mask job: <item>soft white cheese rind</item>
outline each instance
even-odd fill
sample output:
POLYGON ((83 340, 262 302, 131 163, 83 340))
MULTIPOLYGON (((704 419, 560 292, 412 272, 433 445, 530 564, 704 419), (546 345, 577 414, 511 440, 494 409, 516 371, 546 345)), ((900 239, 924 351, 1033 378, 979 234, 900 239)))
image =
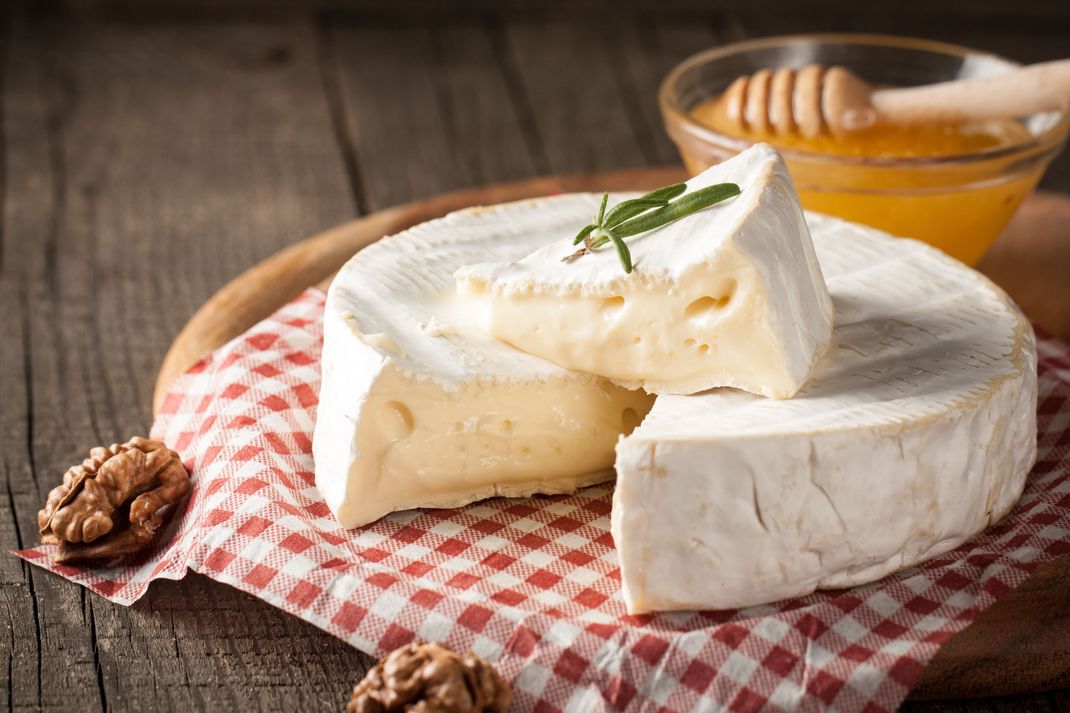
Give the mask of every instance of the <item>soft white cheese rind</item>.
POLYGON ((619 442, 612 528, 620 557, 624 598, 628 611, 735 608, 869 582, 954 548, 1005 515, 1019 498, 1036 453, 1036 353, 1031 327, 1014 304, 987 279, 933 249, 833 219, 811 215, 813 237, 838 311, 833 358, 826 359, 809 385, 792 401, 772 402, 730 390, 685 397, 661 397, 641 427, 619 442))
POLYGON ((474 325, 481 319, 456 300, 452 271, 481 257, 508 259, 526 254, 540 239, 537 229, 560 230, 588 208, 586 197, 562 198, 463 211, 384 239, 357 254, 341 270, 329 289, 324 319, 323 373, 313 447, 317 486, 337 520, 345 527, 359 527, 393 511, 421 507, 455 507, 487 497, 569 492, 611 478, 616 438, 639 423, 654 398, 591 375, 571 372, 495 340, 474 325))
POLYGON ((457 274, 460 292, 487 303, 489 333, 521 349, 565 367, 604 376, 624 386, 659 394, 688 394, 719 386, 731 386, 775 398, 791 398, 808 379, 831 336, 833 310, 799 201, 783 161, 771 146, 758 145, 688 181, 689 192, 727 181, 739 183, 742 194, 663 227, 628 239, 636 271, 625 275, 611 245, 564 265, 561 258, 574 252, 571 231, 516 262, 482 263, 460 269, 457 274))

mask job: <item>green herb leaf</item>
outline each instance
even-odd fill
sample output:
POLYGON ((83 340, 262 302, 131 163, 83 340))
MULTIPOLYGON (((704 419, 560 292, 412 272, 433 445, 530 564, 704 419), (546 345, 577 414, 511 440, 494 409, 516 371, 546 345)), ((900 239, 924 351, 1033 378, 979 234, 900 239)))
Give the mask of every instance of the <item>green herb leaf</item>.
POLYGON ((625 273, 630 274, 633 269, 631 257, 629 248, 620 236, 613 231, 608 229, 603 229, 607 238, 613 242, 616 248, 617 252, 625 273))
POLYGON ((671 201, 685 192, 687 187, 686 183, 678 183, 652 191, 642 196, 641 199, 651 199, 671 201))
POLYGON ((655 229, 739 194, 740 186, 730 183, 718 184, 683 195, 687 187, 683 182, 652 191, 639 198, 624 201, 616 206, 606 216, 608 193, 604 193, 595 222, 584 227, 573 240, 573 246, 584 242, 584 247, 561 260, 569 264, 609 242, 613 242, 624 270, 629 274, 634 271, 630 251, 623 238, 655 229))
POLYGON ((613 208, 605 218, 602 224, 604 228, 612 228, 617 225, 650 209, 663 207, 668 204, 668 200, 664 199, 660 199, 638 198, 624 201, 613 208))
POLYGON ((597 225, 593 224, 589 224, 582 229, 573 240, 573 245, 577 245, 584 241, 590 233, 598 227, 597 225))
POLYGON ((729 198, 739 195, 740 189, 737 184, 724 183, 707 187, 686 195, 662 208, 649 212, 615 227, 615 233, 621 237, 628 237, 660 227, 729 198))

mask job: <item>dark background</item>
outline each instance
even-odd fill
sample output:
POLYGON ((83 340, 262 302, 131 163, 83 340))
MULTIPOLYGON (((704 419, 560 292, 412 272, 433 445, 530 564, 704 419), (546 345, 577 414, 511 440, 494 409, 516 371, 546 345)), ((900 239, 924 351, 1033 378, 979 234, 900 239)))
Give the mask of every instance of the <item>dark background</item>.
MULTIPOLYGON (((674 64, 697 50, 747 37, 805 31, 860 31, 905 34, 966 44, 1028 62, 1070 56, 1070 2, 1063 0, 817 2, 661 0, 649 3, 594 0, 546 2, 471 1, 315 2, 73 0, 6 4, 0 10, 0 449, 5 491, 0 496, 0 545, 7 549, 36 543, 35 513, 68 465, 82 460, 89 447, 148 432, 153 378, 168 344, 195 309, 230 278, 285 246, 358 215, 454 188, 538 175, 675 163, 677 154, 663 133, 654 100, 657 83, 674 64)), ((10 710, 338 710, 369 659, 329 636, 236 591, 193 574, 180 583, 160 582, 130 610, 111 605, 78 587, 4 556, 0 558, 0 606, 9 635, 0 637, 0 668, 8 671, 0 697, 10 710)), ((971 703, 910 704, 926 711, 1070 710, 1070 694, 1064 692, 971 703)), ((1048 189, 1070 190, 1070 161, 1063 155, 1043 182, 1048 189)))

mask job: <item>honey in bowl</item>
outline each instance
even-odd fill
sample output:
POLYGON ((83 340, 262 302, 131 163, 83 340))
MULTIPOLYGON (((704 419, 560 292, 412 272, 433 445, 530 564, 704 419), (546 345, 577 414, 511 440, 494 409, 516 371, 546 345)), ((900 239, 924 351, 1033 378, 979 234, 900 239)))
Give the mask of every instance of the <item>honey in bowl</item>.
POLYGON ((811 141, 797 136, 741 136, 744 127, 711 127, 702 115, 709 110, 710 98, 720 96, 742 77, 752 77, 763 69, 791 68, 801 72, 807 66, 844 67, 873 88, 917 87, 955 80, 1001 75, 1020 67, 1016 63, 991 54, 948 44, 901 37, 858 34, 822 34, 760 38, 712 48, 684 60, 668 74, 659 89, 658 100, 666 130, 692 174, 746 149, 756 139, 765 139, 781 149, 806 208, 877 227, 893 234, 925 240, 967 263, 977 263, 1065 144, 1070 118, 1066 111, 1032 113, 1014 120, 977 125, 925 126, 889 125, 838 138, 828 135, 811 141))
MULTIPOLYGON (((693 121, 723 135, 751 142, 768 142, 783 152, 805 208, 877 227, 892 234, 920 239, 967 263, 976 264, 1041 177, 1044 165, 1032 164, 1016 172, 1009 158, 1000 158, 1000 149, 1017 146, 1032 136, 1025 126, 1015 120, 943 125, 880 125, 838 136, 827 133, 810 138, 797 134, 784 135, 751 132, 743 136, 717 106, 718 96, 698 103, 689 113, 693 121), (990 154, 993 158, 980 161, 955 159, 990 154), (929 159, 922 168, 911 165, 911 159, 929 159)), ((693 152, 681 143, 681 153, 689 173, 696 174, 721 158, 706 152, 693 152)))

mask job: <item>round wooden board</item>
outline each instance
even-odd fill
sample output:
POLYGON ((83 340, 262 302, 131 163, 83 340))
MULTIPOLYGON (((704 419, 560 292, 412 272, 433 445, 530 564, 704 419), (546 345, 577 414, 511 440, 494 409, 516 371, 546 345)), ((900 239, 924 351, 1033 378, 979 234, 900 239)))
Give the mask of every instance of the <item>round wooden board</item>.
MULTIPOLYGON (((172 380, 207 352, 224 344, 311 286, 325 287, 333 275, 353 253, 382 237, 459 208, 574 191, 643 190, 684 179, 683 171, 675 167, 536 179, 455 192, 387 209, 342 225, 289 247, 235 278, 202 306, 175 339, 160 369, 153 398, 156 412, 172 380)), ((1070 686, 1070 557, 1064 557, 1039 569, 1029 580, 980 615, 972 625, 948 641, 929 664, 911 695, 913 699, 942 699, 996 696, 1070 686)), ((1070 339, 1070 196, 1040 193, 1030 198, 979 267, 1006 289, 1032 319, 1063 339, 1070 339)))

